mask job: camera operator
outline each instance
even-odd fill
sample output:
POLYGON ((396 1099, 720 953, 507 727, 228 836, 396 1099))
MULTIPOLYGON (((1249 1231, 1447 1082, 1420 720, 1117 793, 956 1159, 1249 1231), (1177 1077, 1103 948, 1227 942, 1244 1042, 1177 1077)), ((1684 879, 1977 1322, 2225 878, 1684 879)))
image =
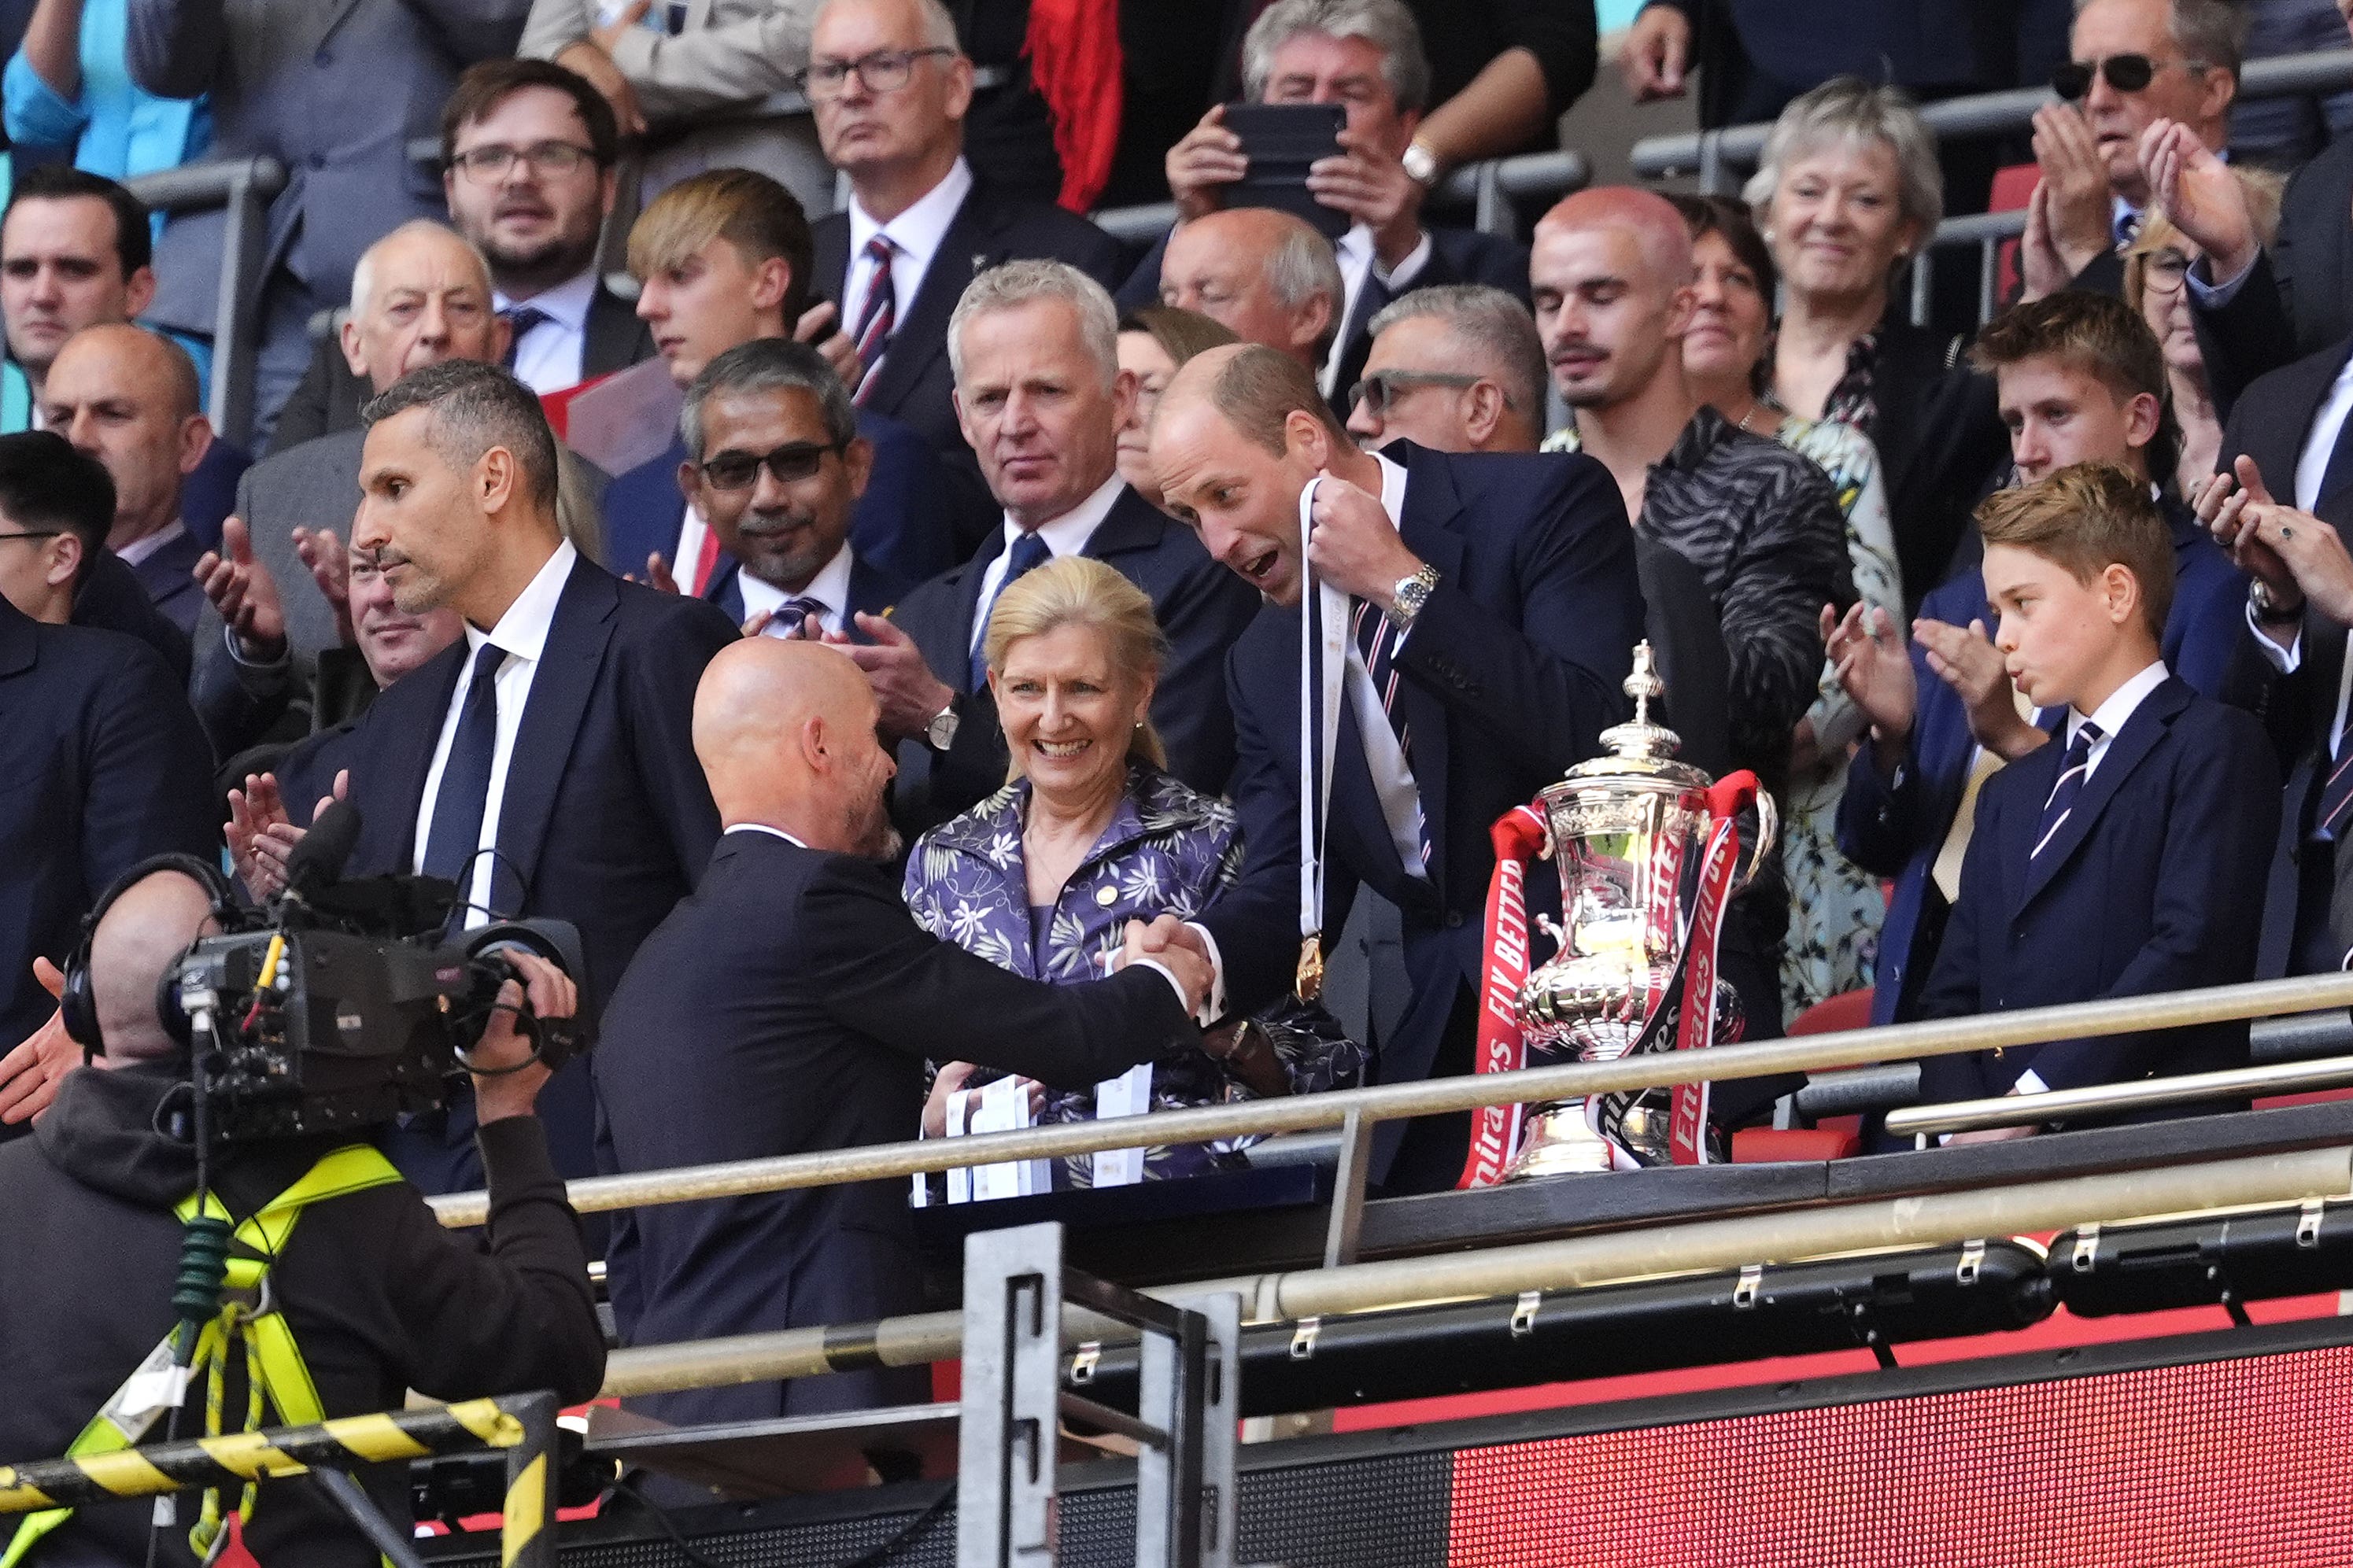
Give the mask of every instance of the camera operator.
MULTIPOLYGON (((578 1231, 533 1109, 548 1071, 533 1058, 520 1016, 570 1017, 577 1003, 572 980, 538 956, 509 954, 528 986, 509 979, 470 1058, 491 1206, 483 1243, 444 1231, 417 1194, 373 1150, 332 1134, 216 1147, 211 1161, 212 1191, 236 1223, 284 1196, 332 1154, 345 1179, 301 1207, 269 1268, 259 1310, 280 1313, 319 1409, 305 1416, 301 1390, 285 1395, 265 1353, 266 1425, 398 1409, 408 1389, 446 1401, 552 1387, 566 1403, 588 1398, 600 1384, 605 1356, 578 1231)), ((190 1052, 164 1025, 158 982, 198 937, 217 932, 216 895, 193 861, 138 875, 99 911, 86 953, 91 1016, 102 1050, 90 1069, 68 1072, 34 1137, 0 1148, 0 1455, 20 1459, 60 1455, 174 1329, 173 1289, 184 1230, 175 1210, 196 1188, 195 1150, 172 1131, 190 1074, 190 1052)), ((375 1565, 377 1554, 314 1486, 290 1479, 261 1487, 243 1542, 264 1566, 375 1565)), ((27 1568, 145 1559, 152 1504, 143 1500, 77 1510, 22 1554, 27 1568)), ((360 1479, 397 1529, 408 1517, 405 1465, 360 1471, 360 1479)), ((162 1562, 189 1565, 197 1497, 181 1497, 177 1524, 161 1529, 162 1562)), ((225 1409, 232 1426, 247 1410, 244 1354, 228 1354, 225 1409)), ((177 1420, 181 1438, 203 1433, 207 1391, 201 1372, 177 1420)), ((0 1557, 25 1525, 0 1518, 0 1557)), ((162 1416, 141 1440, 165 1439, 162 1416)))

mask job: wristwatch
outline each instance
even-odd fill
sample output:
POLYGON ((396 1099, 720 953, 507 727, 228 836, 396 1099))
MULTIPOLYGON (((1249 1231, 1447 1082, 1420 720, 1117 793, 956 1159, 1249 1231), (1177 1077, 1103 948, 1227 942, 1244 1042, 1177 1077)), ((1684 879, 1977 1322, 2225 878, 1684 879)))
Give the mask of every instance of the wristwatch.
POLYGON ((2254 618, 2259 624, 2282 625, 2301 619, 2304 606, 2300 600, 2293 605, 2283 605, 2268 584, 2259 578, 2251 580, 2249 589, 2249 601, 2254 618))
POLYGON ((1394 604, 1388 617, 1401 630, 1410 626, 1439 583, 1439 574, 1433 566, 1425 564, 1417 572, 1398 581, 1393 589, 1394 604))
POLYGON ((1442 171, 1439 157, 1427 144, 1419 140, 1412 141, 1400 157, 1402 168, 1409 177, 1425 189, 1432 188, 1440 180, 1442 171))
POLYGON ((922 733, 926 745, 935 752, 945 753, 951 750, 958 731, 960 720, 956 698, 952 696, 947 705, 929 721, 922 733))

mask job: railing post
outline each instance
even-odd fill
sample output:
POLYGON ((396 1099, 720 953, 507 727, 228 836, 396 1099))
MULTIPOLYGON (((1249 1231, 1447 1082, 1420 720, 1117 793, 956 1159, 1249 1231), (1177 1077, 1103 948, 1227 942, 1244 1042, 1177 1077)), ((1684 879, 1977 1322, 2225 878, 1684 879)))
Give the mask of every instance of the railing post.
POLYGON ((1490 160, 1477 165, 1474 226, 1481 233, 1516 239, 1516 213, 1502 184, 1500 161, 1490 160))
POLYGON ((1978 322, 1980 326, 1990 321, 1995 311, 1999 273, 2000 240, 1989 237, 1980 242, 1978 322))
POLYGON ((259 279, 252 277, 261 265, 262 236, 267 205, 257 192, 249 165, 232 175, 224 207, 222 253, 216 304, 208 416, 218 437, 243 445, 249 439, 254 404, 259 323, 248 317, 260 294, 259 279))
POLYGON ((554 1530, 556 1520, 558 1447, 555 1396, 551 1393, 537 1393, 502 1403, 522 1427, 522 1440, 507 1450, 501 1533, 501 1568, 557 1568, 554 1530))
POLYGON ((1361 1234, 1374 1125, 1359 1110, 1347 1111, 1342 1128, 1340 1149, 1323 1264, 1331 1268, 1356 1261, 1361 1234))
POLYGON ((965 1248, 962 1407, 959 1425, 957 1568, 1048 1568, 1058 1560, 1059 1523, 1056 1468, 1059 1460, 1060 1339, 1062 1312, 1062 1226, 1050 1223, 967 1236, 965 1248))

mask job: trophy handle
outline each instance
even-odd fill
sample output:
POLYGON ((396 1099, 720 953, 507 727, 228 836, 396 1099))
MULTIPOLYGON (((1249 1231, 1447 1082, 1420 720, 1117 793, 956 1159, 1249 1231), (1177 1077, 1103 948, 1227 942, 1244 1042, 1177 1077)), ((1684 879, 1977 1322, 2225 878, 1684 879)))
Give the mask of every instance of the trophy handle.
POLYGON ((1744 770, 1725 775, 1706 792, 1711 824, 1753 805, 1757 815, 1757 832, 1746 861, 1731 891, 1736 893, 1746 888, 1759 872, 1767 857, 1771 853, 1778 838, 1778 812, 1772 796, 1762 787, 1753 772, 1744 770))
POLYGON ((1734 890, 1738 891, 1750 884, 1759 872, 1766 858, 1775 847, 1778 835, 1778 813, 1774 800, 1768 792, 1759 789, 1754 798, 1758 822, 1757 837, 1734 890))

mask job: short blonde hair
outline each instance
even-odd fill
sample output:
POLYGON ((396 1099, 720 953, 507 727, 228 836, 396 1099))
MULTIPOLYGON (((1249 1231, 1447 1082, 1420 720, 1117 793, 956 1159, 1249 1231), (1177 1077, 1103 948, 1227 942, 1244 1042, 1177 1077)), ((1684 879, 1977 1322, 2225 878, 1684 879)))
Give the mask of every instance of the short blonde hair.
POLYGON ((2122 564, 2139 584, 2144 624, 2151 637, 2161 640, 2176 591, 2175 552, 2168 525, 2145 481, 2113 464, 2088 460, 2061 468, 2032 484, 1994 491, 1976 510, 1983 544, 2016 547, 2057 564, 2080 584, 2088 584, 2112 564, 2122 564))
MULTIPOLYGON (((1167 648, 1148 596, 1111 565, 1092 558, 1071 554, 1035 568, 1002 590, 990 616, 982 645, 988 669, 1001 674, 1010 646, 1022 638, 1047 634, 1067 626, 1083 626, 1100 632, 1109 645, 1113 669, 1119 677, 1139 682, 1156 678, 1167 648)), ((1148 716, 1131 736, 1128 757, 1165 770, 1166 750, 1148 716)), ((1008 768, 1008 783, 1024 775, 1018 752, 1008 768)))
POLYGON ((786 261, 791 277, 783 318, 789 331, 802 311, 814 277, 813 241, 808 220, 798 200, 779 183, 757 172, 738 168, 705 170, 667 188, 643 209, 629 230, 627 260, 628 269, 640 282, 655 272, 677 266, 717 238, 726 239, 751 267, 778 257, 786 261))

